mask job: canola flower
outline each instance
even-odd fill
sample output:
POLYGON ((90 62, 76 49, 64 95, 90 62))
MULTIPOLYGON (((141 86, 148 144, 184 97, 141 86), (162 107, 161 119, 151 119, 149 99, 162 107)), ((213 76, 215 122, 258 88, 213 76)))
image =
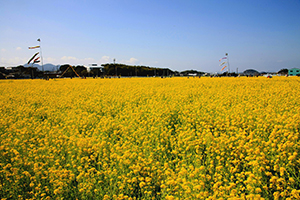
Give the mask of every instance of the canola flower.
POLYGON ((39 80, 0 80, 0 98, 0 198, 5 199, 193 199, 300 199, 300 161, 299 156, 300 104, 299 100, 300 88, 298 77, 275 77, 269 80, 263 77, 247 78, 133 78, 115 79, 59 79, 47 81, 39 80))

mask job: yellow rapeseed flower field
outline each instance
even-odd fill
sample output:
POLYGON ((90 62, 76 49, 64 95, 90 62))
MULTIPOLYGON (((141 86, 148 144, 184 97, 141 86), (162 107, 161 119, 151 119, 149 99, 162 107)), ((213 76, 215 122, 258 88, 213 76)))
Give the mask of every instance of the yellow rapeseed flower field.
POLYGON ((300 122, 300 77, 276 77, 269 79, 264 77, 216 78, 203 78, 141 78, 95 79, 17 80, 0 80, 0 89, 0 198, 5 199, 229 199, 300 199, 300 144, 299 140, 300 122))

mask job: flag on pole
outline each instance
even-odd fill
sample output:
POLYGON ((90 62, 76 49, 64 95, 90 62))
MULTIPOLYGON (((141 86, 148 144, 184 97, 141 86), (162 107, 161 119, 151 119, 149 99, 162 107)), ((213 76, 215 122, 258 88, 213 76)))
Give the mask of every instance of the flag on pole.
POLYGON ((39 53, 38 51, 37 54, 36 52, 30 60, 29 60, 27 64, 31 64, 30 63, 39 53))
POLYGON ((29 49, 33 49, 40 48, 40 46, 36 46, 32 47, 28 47, 29 49))
POLYGON ((227 66, 226 65, 220 70, 223 71, 227 66))
POLYGON ((227 59, 227 57, 224 57, 220 59, 219 62, 224 59, 227 59))
POLYGON ((224 62, 219 65, 220 66, 221 66, 227 62, 224 62))
POLYGON ((32 62, 36 63, 39 63, 40 62, 39 58, 41 57, 39 57, 33 60, 35 61, 32 62))

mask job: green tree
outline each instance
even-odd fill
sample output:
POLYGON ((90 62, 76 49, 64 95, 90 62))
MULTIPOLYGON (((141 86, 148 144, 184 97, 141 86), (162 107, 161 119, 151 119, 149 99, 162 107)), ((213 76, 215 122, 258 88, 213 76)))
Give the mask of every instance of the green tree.
POLYGON ((278 74, 288 74, 288 69, 285 68, 280 70, 279 69, 278 74))

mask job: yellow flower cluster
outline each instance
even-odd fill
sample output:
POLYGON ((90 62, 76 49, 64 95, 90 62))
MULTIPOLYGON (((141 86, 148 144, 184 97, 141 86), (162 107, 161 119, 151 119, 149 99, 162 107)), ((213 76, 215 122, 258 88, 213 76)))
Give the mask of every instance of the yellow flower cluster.
POLYGON ((59 79, 46 81, 40 80, 0 80, 0 197, 4 199, 163 199, 300 199, 300 193, 300 139, 300 86, 298 77, 276 77, 269 79, 262 77, 242 78, 143 78, 101 79, 59 79))

